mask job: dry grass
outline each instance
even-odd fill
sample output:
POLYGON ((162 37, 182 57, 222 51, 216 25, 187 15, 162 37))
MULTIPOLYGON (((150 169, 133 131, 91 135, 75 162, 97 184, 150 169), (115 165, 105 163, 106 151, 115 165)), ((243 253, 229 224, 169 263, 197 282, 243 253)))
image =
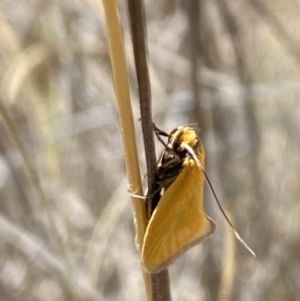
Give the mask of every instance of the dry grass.
MULTIPOLYGON (((134 228, 124 164, 124 158, 118 125, 105 25, 101 2, 95 1, 1 1, 0 26, 1 95, 0 152, 0 300, 146 300, 137 251, 134 242, 134 228)), ((299 146, 300 114, 300 67, 297 55, 291 50, 299 44, 299 3, 291 0, 270 2, 261 0, 271 10, 272 18, 262 17, 248 1, 223 1, 224 6, 219 6, 217 1, 203 1, 201 30, 202 42, 198 48, 199 58, 198 79, 201 83, 200 100, 196 106, 192 91, 190 65, 189 11, 187 5, 172 1, 157 2, 147 1, 148 34, 154 117, 156 124, 168 131, 178 125, 197 122, 203 131, 199 133, 206 147, 208 172, 221 200, 230 208, 237 229, 258 255, 255 261, 238 243, 234 244, 236 255, 234 264, 221 262, 230 256, 224 221, 208 192, 206 199, 207 210, 218 224, 218 231, 208 240, 188 252, 170 268, 173 300, 214 300, 229 288, 233 300, 262 300, 266 301, 299 300, 300 252, 299 232, 300 226, 299 178, 300 168, 299 146), (238 33, 228 31, 230 19, 237 25, 238 33), (241 85, 250 82, 253 89, 247 94, 241 85), (233 278, 226 282, 221 276, 226 274, 233 278), (226 6, 232 14, 224 18, 226 6), (232 41, 238 41, 242 46, 241 51, 232 41), (286 32, 280 32, 274 18, 286 32), (237 66, 237 54, 243 57, 237 66), (251 77, 243 79, 243 73, 251 77), (223 271, 232 267, 235 271, 223 271)), ((134 75, 126 6, 120 2, 130 71, 134 75)), ((132 75, 132 92, 136 126, 139 130, 139 112, 136 98, 135 79, 132 75)), ((141 152, 141 139, 139 131, 138 139, 141 152)))

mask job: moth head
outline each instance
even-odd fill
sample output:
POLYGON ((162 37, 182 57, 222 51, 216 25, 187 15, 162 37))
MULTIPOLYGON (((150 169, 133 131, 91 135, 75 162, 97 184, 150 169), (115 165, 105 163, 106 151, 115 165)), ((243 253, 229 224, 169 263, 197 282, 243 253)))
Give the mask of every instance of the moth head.
POLYGON ((178 156, 182 157, 186 155, 188 151, 186 147, 187 146, 193 150, 194 152, 198 152, 197 151, 202 144, 194 129, 191 127, 179 127, 175 129, 170 133, 170 134, 168 142, 168 147, 172 149, 178 156))

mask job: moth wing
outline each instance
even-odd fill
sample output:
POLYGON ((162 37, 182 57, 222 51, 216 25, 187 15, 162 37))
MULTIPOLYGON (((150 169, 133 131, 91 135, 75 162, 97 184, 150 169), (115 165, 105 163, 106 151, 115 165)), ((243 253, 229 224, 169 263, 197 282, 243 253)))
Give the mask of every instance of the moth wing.
POLYGON ((193 160, 189 160, 184 166, 182 170, 176 179, 166 191, 162 198, 159 202, 150 220, 146 230, 142 251, 142 260, 145 270, 151 273, 155 273, 165 268, 175 261, 178 257, 193 246, 197 244, 214 232, 215 228, 215 224, 206 214, 203 207, 203 194, 205 178, 201 170, 195 165, 193 160))

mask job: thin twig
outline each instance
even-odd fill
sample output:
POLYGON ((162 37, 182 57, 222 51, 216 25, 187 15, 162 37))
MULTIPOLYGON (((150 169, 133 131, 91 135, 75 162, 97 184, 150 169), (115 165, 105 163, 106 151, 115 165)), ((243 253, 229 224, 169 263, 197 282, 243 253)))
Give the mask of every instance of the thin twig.
MULTIPOLYGON (((108 32, 108 39, 110 50, 110 56, 112 65, 116 98, 119 114, 119 119, 124 149, 126 167, 128 175, 129 185, 130 191, 138 195, 143 195, 140 171, 138 160, 133 117, 130 94, 129 81, 126 60, 123 36, 118 10, 117 1, 115 0, 103 0, 103 4, 108 32)), ((147 223, 146 213, 144 203, 139 199, 132 196, 132 204, 134 213, 136 229, 136 241, 139 248, 141 248, 147 223)), ((150 276, 143 271, 143 275, 147 294, 149 296, 151 291, 150 286, 150 276)))
MULTIPOLYGON (((226 226, 225 229, 224 250, 223 255, 223 264, 221 276, 221 280, 218 298, 218 301, 227 301, 232 300, 236 270, 236 263, 235 259, 236 249, 236 240, 235 240, 230 227, 226 226)), ((225 212, 232 221, 233 217, 230 208, 225 212)))
MULTIPOLYGON (((154 182, 156 163, 153 130, 152 112, 151 105, 151 93, 148 68, 147 59, 146 30, 145 13, 142 0, 128 0, 128 5, 130 20, 132 34, 132 38, 137 78, 140 104, 141 114, 141 118, 146 158, 147 170, 148 191, 152 191, 154 187, 154 182)), ((151 275, 152 299, 154 301, 160 301, 158 300, 166 301, 171 300, 169 284, 168 270, 164 270, 159 273, 151 275)), ((152 200, 150 196, 147 200, 147 209, 148 217, 149 219, 153 211, 152 200)))
MULTIPOLYGON (((154 185, 155 167, 156 163, 154 142, 153 133, 152 108, 151 107, 151 93, 148 68, 147 60, 146 35, 146 26, 144 16, 143 1, 135 0, 128 0, 128 7, 130 16, 130 20, 135 63, 138 86, 139 98, 140 103, 141 119, 145 149, 146 162, 147 168, 147 178, 149 191, 154 185)), ((151 202, 149 202, 149 208, 147 208, 149 217, 150 217, 152 213, 151 202)))

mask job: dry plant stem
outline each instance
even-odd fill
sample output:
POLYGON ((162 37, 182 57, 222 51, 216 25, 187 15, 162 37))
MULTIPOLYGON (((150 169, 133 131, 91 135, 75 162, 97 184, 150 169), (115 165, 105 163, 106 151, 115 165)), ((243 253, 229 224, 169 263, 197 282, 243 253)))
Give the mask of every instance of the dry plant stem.
MULTIPOLYGON (((147 169, 147 178, 149 190, 154 186, 154 180, 156 163, 154 142, 153 135, 153 127, 151 101, 151 93, 147 59, 146 34, 146 24, 144 17, 143 1, 137 0, 128 0, 128 7, 130 15, 130 22, 132 34, 132 38, 136 71, 141 113, 141 119, 145 149, 147 169)), ((152 213, 152 205, 150 200, 149 208, 147 208, 148 212, 148 217, 150 217, 152 213)))
MULTIPOLYGON (((156 163, 154 142, 153 135, 153 127, 151 103, 151 92, 148 68, 147 59, 146 32, 146 26, 145 13, 142 0, 128 0, 128 5, 131 29, 135 63, 138 86, 140 104, 141 114, 141 118, 145 150, 147 169, 147 173, 148 191, 153 191, 154 183, 156 163)), ((167 269, 155 274, 151 274, 152 301, 156 301, 160 300, 165 301, 171 300, 168 270, 167 269)), ((152 202, 151 198, 147 198, 147 215, 149 219, 153 211, 152 202)))
POLYGON ((101 266, 101 263, 105 260, 104 255, 109 246, 109 240, 122 213, 127 205, 122 199, 122 198, 126 192, 126 186, 128 181, 127 177, 124 177, 116 189, 114 193, 110 198, 106 206, 102 212, 95 226, 91 237, 87 245, 86 251, 84 257, 83 263, 84 271, 89 274, 89 278, 90 278, 94 286, 99 282, 98 276, 102 274, 100 270, 101 266), (93 247, 97 244, 97 248, 93 247))
MULTIPOLYGON (((120 126, 123 142, 125 156, 125 160, 128 176, 130 191, 138 195, 143 195, 141 180, 136 144, 133 118, 131 104, 129 83, 123 38, 116 0, 103 0, 103 4, 108 32, 108 39, 115 87, 115 91, 119 115, 120 126)), ((142 245, 147 222, 146 213, 144 203, 140 199, 132 197, 132 203, 136 228, 136 238, 139 249, 142 245)), ((149 285, 150 281, 150 276, 143 271, 143 273, 148 299, 151 294, 149 285)))
POLYGON ((35 45, 29 47, 18 55, 12 62, 9 67, 5 73, 2 81, 0 87, 0 91, 8 96, 8 100, 12 102, 16 101, 16 98, 21 89, 22 85, 26 82, 25 79, 30 76, 32 70, 46 60, 48 55, 46 48, 42 45, 38 44, 33 44, 35 45))
POLYGON ((58 247, 60 253, 64 254, 64 250, 62 241, 55 228, 54 222, 53 221, 51 215, 48 210, 48 201, 42 187, 39 179, 38 174, 34 166, 30 160, 16 128, 13 121, 10 117, 3 103, 3 99, 0 99, 0 114, 4 121, 6 127, 12 139, 12 140, 20 154, 24 164, 25 171, 31 184, 35 190, 40 200, 41 205, 45 211, 47 220, 47 224, 49 225, 50 229, 48 232, 53 247, 58 247))
MULTIPOLYGON (((225 240, 224 238, 225 245, 223 255, 223 265, 222 270, 220 287, 219 292, 218 301, 228 301, 232 300, 233 289, 234 285, 236 265, 235 259, 236 249, 236 240, 232 232, 232 229, 226 224, 225 231, 225 240)), ((226 210, 227 215, 233 222, 233 216, 230 210, 226 210)))
MULTIPOLYGON (((189 38, 190 44, 190 49, 191 61, 190 72, 192 86, 193 100, 193 107, 191 107, 191 118, 190 122, 196 122, 198 119, 200 109, 200 105, 201 99, 200 100, 201 90, 202 86, 199 80, 199 72, 200 68, 198 58, 200 26, 200 7, 201 3, 197 0, 190 0, 189 6, 190 10, 189 14, 190 18, 189 38)), ((202 130, 202 120, 201 119, 199 124, 202 130)))
POLYGON ((72 267, 74 273, 70 274, 66 261, 49 250, 39 238, 19 227, 13 224, 0 214, 0 240, 6 242, 13 246, 30 261, 35 258, 35 264, 50 275, 53 275, 61 285, 62 289, 65 284, 65 290, 67 290, 66 300, 94 300, 100 301, 104 300, 99 294, 99 292, 92 287, 84 278, 72 276, 75 275, 79 275, 80 271, 75 269, 77 267, 72 267))

